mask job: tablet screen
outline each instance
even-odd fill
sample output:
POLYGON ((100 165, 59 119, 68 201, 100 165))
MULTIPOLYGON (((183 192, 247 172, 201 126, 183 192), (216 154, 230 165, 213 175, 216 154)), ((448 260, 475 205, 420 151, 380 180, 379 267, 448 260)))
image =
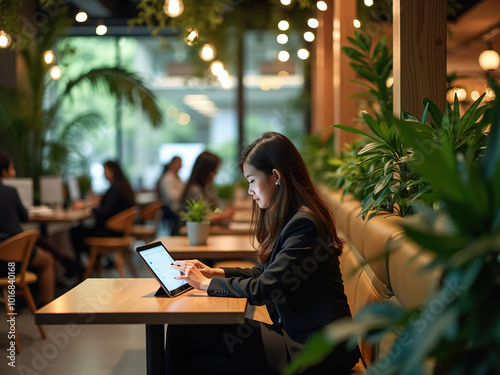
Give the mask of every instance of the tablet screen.
POLYGON ((191 287, 185 280, 178 280, 173 278, 179 275, 179 271, 172 268, 170 265, 175 262, 171 255, 168 252, 161 242, 156 242, 151 244, 137 248, 137 252, 143 260, 148 266, 162 285, 170 295, 175 295, 191 287))

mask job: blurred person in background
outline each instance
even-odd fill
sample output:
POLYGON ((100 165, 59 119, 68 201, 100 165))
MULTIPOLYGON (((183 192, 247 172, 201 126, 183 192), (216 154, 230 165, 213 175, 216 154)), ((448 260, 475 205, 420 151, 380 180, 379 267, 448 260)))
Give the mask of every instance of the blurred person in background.
MULTIPOLYGON (((8 155, 0 152, 0 242, 22 232, 21 223, 27 221, 28 217, 28 212, 21 202, 20 198, 16 189, 2 184, 3 178, 15 178, 16 172, 13 161, 8 155)), ((38 240, 32 251, 29 266, 30 269, 34 269, 38 277, 38 293, 39 305, 43 306, 54 299, 55 276, 54 267, 54 256, 46 249, 40 246, 45 242, 49 242, 43 238, 38 240)), ((7 262, 0 261, 0 277, 7 277, 7 262)), ((57 253, 59 261, 65 258, 49 244, 48 246, 57 253)))

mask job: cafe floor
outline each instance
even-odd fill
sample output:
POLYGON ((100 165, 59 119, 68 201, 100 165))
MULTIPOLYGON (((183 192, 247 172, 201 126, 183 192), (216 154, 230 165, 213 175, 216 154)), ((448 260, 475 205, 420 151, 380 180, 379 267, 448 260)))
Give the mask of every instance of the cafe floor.
MULTIPOLYGON (((145 325, 80 325, 71 327, 71 335, 65 334, 67 327, 58 325, 44 325, 47 338, 43 340, 34 322, 34 318, 29 309, 25 306, 16 318, 16 325, 21 349, 21 353, 15 356, 15 368, 8 365, 10 361, 7 357, 8 348, 7 327, 6 318, 1 318, 0 329, 0 374, 5 375, 15 374, 46 375, 134 375, 146 373, 145 345, 145 325)), ((149 272, 139 259, 135 257, 134 261, 139 277, 152 277, 149 272)), ((119 277, 118 272, 113 269, 104 269, 102 277, 119 277)), ((56 290, 57 297, 71 288, 58 283, 56 290)), ((0 308, 0 316, 6 317, 3 301, 0 308)))

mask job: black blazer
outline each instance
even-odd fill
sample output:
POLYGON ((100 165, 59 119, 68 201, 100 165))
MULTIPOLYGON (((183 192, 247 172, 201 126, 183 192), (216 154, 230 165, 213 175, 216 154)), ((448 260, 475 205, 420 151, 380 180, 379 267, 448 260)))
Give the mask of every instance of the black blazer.
POLYGON ((328 246, 328 236, 324 227, 313 215, 298 210, 281 230, 271 255, 265 264, 250 269, 232 268, 224 268, 226 277, 217 277, 212 279, 207 292, 210 296, 247 297, 252 305, 266 305, 274 324, 280 326, 295 343, 303 344, 310 334, 338 318, 351 316, 344 290, 338 257, 332 247, 328 246))
POLYGON ((101 200, 99 208, 93 209, 93 213, 95 217, 95 228, 104 228, 106 220, 118 213, 133 206, 133 203, 128 201, 126 197, 118 187, 112 184, 109 189, 106 191, 101 200))
POLYGON ((21 202, 17 190, 12 187, 4 185, 0 183, 0 241, 22 232, 22 229, 20 223, 26 221, 28 217, 28 212, 21 202))

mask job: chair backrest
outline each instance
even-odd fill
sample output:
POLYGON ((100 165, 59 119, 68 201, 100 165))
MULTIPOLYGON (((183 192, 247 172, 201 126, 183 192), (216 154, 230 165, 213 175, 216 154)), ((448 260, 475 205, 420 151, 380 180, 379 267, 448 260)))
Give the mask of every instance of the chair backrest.
POLYGON ((36 242, 40 235, 39 231, 35 230, 27 230, 11 237, 1 242, 0 243, 0 260, 8 262, 12 262, 21 263, 21 269, 15 274, 21 274, 21 283, 29 263, 32 250, 36 242))
POLYGON ((159 217, 159 210, 161 210, 163 206, 163 204, 162 200, 157 200, 145 206, 144 207, 141 212, 141 216, 142 220, 147 221, 152 221, 156 222, 159 217))
POLYGON ((105 224, 108 229, 118 232, 123 233, 123 236, 126 237, 130 236, 135 219, 138 212, 136 206, 129 208, 118 213, 113 216, 107 220, 105 224))

